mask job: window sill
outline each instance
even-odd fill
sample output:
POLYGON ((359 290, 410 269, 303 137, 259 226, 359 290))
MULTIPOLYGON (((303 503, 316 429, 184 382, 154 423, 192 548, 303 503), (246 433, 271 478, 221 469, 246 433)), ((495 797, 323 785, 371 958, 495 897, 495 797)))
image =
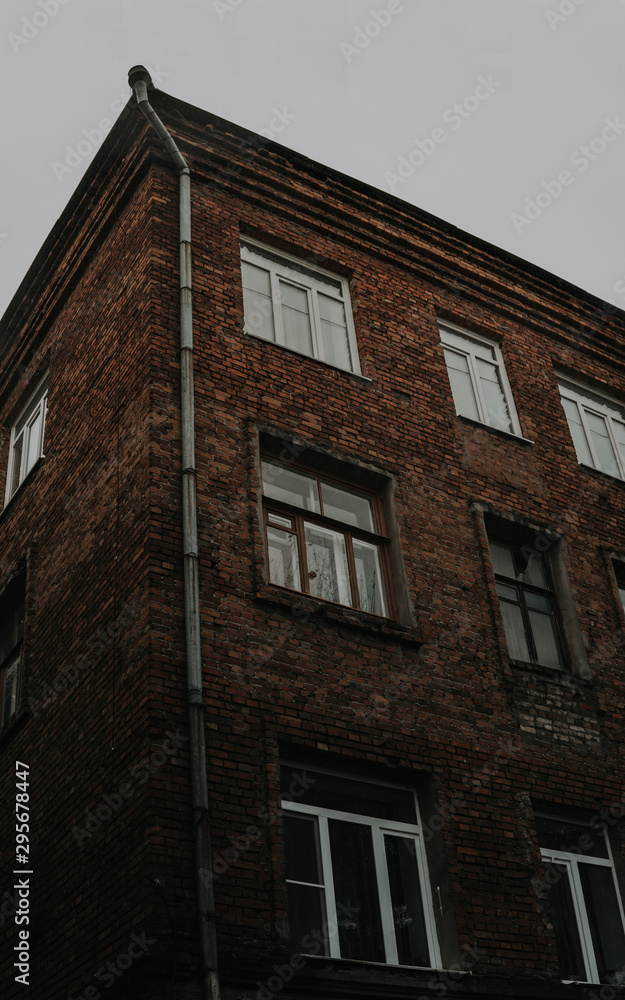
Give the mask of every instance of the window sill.
POLYGON ((482 422, 465 416, 461 414, 456 414, 457 418, 461 421, 471 426, 477 427, 507 439, 514 440, 521 444, 528 445, 534 445, 534 441, 525 438, 521 435, 505 431, 488 424, 482 422))
POLYGON ((289 611, 294 619, 304 622, 312 618, 363 631, 372 632, 382 637, 397 640, 418 648, 423 644, 423 640, 412 627, 402 625, 398 622, 371 614, 367 612, 339 605, 301 593, 269 585, 258 587, 256 598, 259 602, 269 604, 289 611))
POLYGON ((613 483, 625 484, 625 480, 620 477, 588 465, 585 463, 578 462, 578 467, 595 474, 599 477, 604 477, 613 483))
POLYGON ((564 684, 583 684, 591 687, 593 683, 592 678, 584 678, 572 673, 568 667, 560 668, 537 664, 529 662, 521 661, 510 658, 509 663, 511 670, 521 673, 535 673, 553 681, 558 681, 564 684))
MULTIPOLYGON (((313 967, 329 966, 335 971, 348 973, 352 971, 370 972, 372 973, 381 972, 430 977, 434 975, 444 973, 446 970, 429 967, 406 965, 396 965, 368 960, 360 960, 308 954, 296 952, 305 962, 313 967)), ((470 974, 465 971, 455 970, 453 974, 462 979, 470 974)))
POLYGON ((310 355, 295 350, 285 345, 276 343, 243 330, 244 336, 253 338, 255 340, 269 345, 270 347, 289 352, 300 358, 305 358, 333 371, 339 372, 343 374, 365 383, 372 383, 372 379, 357 372, 342 368, 310 355))

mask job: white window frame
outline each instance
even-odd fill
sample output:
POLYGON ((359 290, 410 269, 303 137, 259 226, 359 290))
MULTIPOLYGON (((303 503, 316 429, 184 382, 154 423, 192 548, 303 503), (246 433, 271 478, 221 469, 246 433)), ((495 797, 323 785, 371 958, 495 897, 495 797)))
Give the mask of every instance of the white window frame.
MULTIPOLYGON (((330 819, 363 825, 371 827, 380 913, 386 958, 385 965, 399 965, 394 928, 393 910, 384 849, 384 834, 395 835, 410 839, 414 842, 419 882, 421 889, 428 949, 432 965, 427 968, 442 968, 435 926, 433 904, 427 870, 427 862, 421 827, 417 797, 413 790, 405 787, 359 777, 357 781, 413 793, 417 823, 413 824, 335 810, 284 799, 281 804, 285 811, 317 817, 318 822, 321 864, 324 884, 316 886, 324 890, 330 957, 340 959, 339 921, 336 906, 331 852, 328 825, 330 819)), ((350 776, 315 768, 318 773, 333 774, 345 780, 350 780, 350 776)), ((288 880, 294 884, 311 884, 288 880)))
MULTIPOLYGON (((247 238, 241 242, 241 261, 261 268, 269 273, 272 299, 275 343, 284 348, 306 357, 311 357, 341 371, 348 371, 357 375, 361 374, 355 330, 350 300, 349 283, 347 279, 316 266, 312 268, 297 258, 271 248, 251 239, 247 238), (285 342, 279 285, 280 277, 305 292, 308 298, 313 354, 309 355, 299 351, 285 342), (325 359, 321 322, 317 297, 319 292, 340 302, 344 307, 349 350, 352 364, 352 368, 343 368, 325 359), (331 287, 324 281, 324 277, 331 283, 331 287)), ((259 337, 246 323, 244 329, 247 335, 259 337)))
MULTIPOLYGON (((579 464, 589 468, 593 468, 613 478, 625 480, 625 459, 616 440, 613 427, 614 423, 622 424, 625 430, 625 407, 601 392, 597 392, 582 383, 578 383, 563 377, 557 377, 561 396, 575 403, 577 407, 585 437, 587 446, 594 464, 590 466, 585 462, 580 460, 576 449, 579 464), (620 475, 615 476, 601 468, 586 416, 587 411, 604 419, 610 441, 616 460, 620 475)), ((567 424, 574 446, 575 442, 567 419, 567 424)))
MULTIPOLYGON (((588 984, 599 984, 600 980, 594 952, 590 927, 587 915, 582 886, 579 874, 579 864, 590 864, 594 866, 611 868, 615 890, 622 926, 625 931, 625 913, 616 877, 609 838, 603 833, 609 858, 601 858, 593 856, 540 848, 542 859, 547 862, 563 866, 567 869, 581 947, 586 970, 588 984)), ((562 982, 574 982, 574 980, 565 980, 562 982)))
POLYGON ((11 431, 5 495, 5 506, 18 490, 27 476, 38 460, 44 456, 43 447, 47 408, 48 386, 48 373, 40 381, 26 404, 20 412, 13 426, 11 431), (38 431, 38 439, 36 443, 36 458, 29 468, 27 463, 30 450, 30 439, 32 427, 41 415, 42 417, 38 431), (12 485, 15 474, 16 457, 15 448, 20 437, 23 437, 22 447, 20 459, 20 467, 17 471, 18 481, 12 490, 12 485), (23 424, 18 433, 18 427, 23 424))
MULTIPOLYGON (((454 324, 446 322, 439 322, 440 335, 443 346, 465 357, 468 364, 472 387, 479 413, 479 422, 507 434, 519 437, 523 436, 511 388, 507 376, 501 349, 497 343, 468 331, 454 324), (506 431, 497 427, 489 418, 488 408, 481 385, 481 381, 476 365, 476 358, 480 358, 492 364, 497 368, 504 397, 508 410, 512 431, 506 431)), ((456 409, 457 415, 472 419, 465 414, 456 409)))

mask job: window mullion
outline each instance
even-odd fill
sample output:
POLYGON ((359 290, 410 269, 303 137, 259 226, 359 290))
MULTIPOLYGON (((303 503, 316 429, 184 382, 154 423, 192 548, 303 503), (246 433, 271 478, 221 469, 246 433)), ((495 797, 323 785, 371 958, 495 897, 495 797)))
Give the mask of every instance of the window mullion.
MULTIPOLYGON (((601 465, 597 454, 592 436, 586 418, 586 409, 581 402, 576 401, 580 418, 593 463, 593 467, 601 471, 601 465)), ((600 412, 599 416, 604 417, 600 412)))
POLYGON ((393 911, 386 859, 383 830, 376 826, 371 827, 372 834, 374 857, 383 935, 387 964, 398 965, 397 945, 395 936, 393 911))
POLYGON ((332 860, 327 817, 320 815, 318 818, 320 847, 322 867, 325 889, 327 931, 330 950, 330 957, 341 958, 338 928, 338 918, 336 906, 332 860))
POLYGON ((309 593, 309 581, 305 529, 305 519, 300 515, 295 515, 294 520, 298 542, 301 572, 301 577, 302 591, 307 594, 309 593))
POLYGON ((469 367, 470 374, 477 405, 480 412, 480 420, 484 423, 489 423, 488 416, 488 411, 482 389, 479 375, 473 353, 467 353, 466 356, 469 367))
POLYGON ((47 410, 47 392, 42 399, 40 406, 41 406, 41 427, 38 445, 38 454, 43 457, 43 445, 45 430, 45 426, 47 410))
POLYGON ((516 586, 522 618, 529 650, 531 658, 531 662, 538 663, 538 657, 534 641, 533 633, 528 611, 525 600, 525 588, 517 582, 516 586))
POLYGON ((358 608, 362 607, 357 581, 356 568, 351 533, 344 530, 343 535, 346 548, 347 563, 349 583, 354 607, 358 608))
POLYGON ((282 318, 282 309, 278 275, 273 267, 269 270, 271 290, 272 302, 274 317, 274 327, 276 343, 285 346, 283 319, 282 318))
POLYGON ((579 926, 581 946, 586 967, 587 981, 593 983, 600 982, 595 958, 591 932, 586 910, 585 901, 576 859, 571 859, 568 868, 570 875, 571 890, 579 926))
POLYGON ((606 425, 608 432, 609 439, 615 455, 621 478, 625 479, 625 463, 621 455, 620 450, 613 428, 613 421, 611 415, 606 415, 606 425))
POLYGON ((322 335, 321 320, 318 303, 318 294, 316 289, 310 288, 308 292, 309 303, 313 343, 316 358, 325 362, 325 355, 322 335))

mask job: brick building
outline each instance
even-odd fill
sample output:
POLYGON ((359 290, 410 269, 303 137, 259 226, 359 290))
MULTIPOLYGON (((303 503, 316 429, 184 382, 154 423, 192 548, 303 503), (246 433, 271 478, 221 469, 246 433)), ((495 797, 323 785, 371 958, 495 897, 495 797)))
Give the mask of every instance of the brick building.
POLYGON ((158 91, 146 95, 145 75, 132 74, 137 96, 117 121, 26 276, 0 326, 0 637, 3 996, 42 998, 195 998, 294 998, 617 997, 625 976, 625 812, 623 720, 625 712, 625 338, 622 313, 585 292, 392 197, 158 91), (16 863, 13 823, 17 790, 22 846, 31 852, 16 863))

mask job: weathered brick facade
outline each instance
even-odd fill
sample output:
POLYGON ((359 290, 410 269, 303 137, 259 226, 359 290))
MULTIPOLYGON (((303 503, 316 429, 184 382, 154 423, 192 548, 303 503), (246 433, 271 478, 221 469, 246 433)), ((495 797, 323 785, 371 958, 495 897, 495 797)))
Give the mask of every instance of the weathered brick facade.
MULTIPOLYGON (((552 998, 598 994, 599 987, 563 985, 542 874, 535 810, 588 820, 610 809, 617 879, 625 868, 623 771, 625 694, 624 618, 610 558, 625 553, 625 483, 578 463, 555 376, 562 371, 625 401, 624 315, 572 286, 405 204, 158 92, 152 102, 175 137, 192 170, 196 444, 202 644, 215 901, 223 997, 441 997, 447 994, 552 998), (279 759, 418 789, 442 966, 454 975, 312 956, 292 968, 279 797, 279 759), (262 530, 260 441, 288 462, 354 470, 355 482, 384 483, 396 611, 393 622, 269 584, 262 530), (242 234, 348 279, 362 377, 244 334, 240 255, 242 234), (485 531, 489 516, 520 525, 526 536, 559 546, 580 651, 562 672, 509 660, 485 531), (436 320, 445 319, 500 344, 524 438, 456 416, 436 320)), ((30 764, 32 853, 29 991, 15 984, 9 958, 1 995, 64 1000, 70 997, 200 997, 186 699, 182 558, 177 174, 139 112, 130 106, 111 133, 31 269, 0 326, 0 490, 4 491, 12 426, 39 377, 50 370, 45 454, 0 515, 0 589, 26 566, 26 605, 20 709, 0 735, 3 798, 1 934, 6 957, 17 942, 11 873, 14 865, 14 760, 30 764), (110 961, 117 972, 93 978, 110 961)))

